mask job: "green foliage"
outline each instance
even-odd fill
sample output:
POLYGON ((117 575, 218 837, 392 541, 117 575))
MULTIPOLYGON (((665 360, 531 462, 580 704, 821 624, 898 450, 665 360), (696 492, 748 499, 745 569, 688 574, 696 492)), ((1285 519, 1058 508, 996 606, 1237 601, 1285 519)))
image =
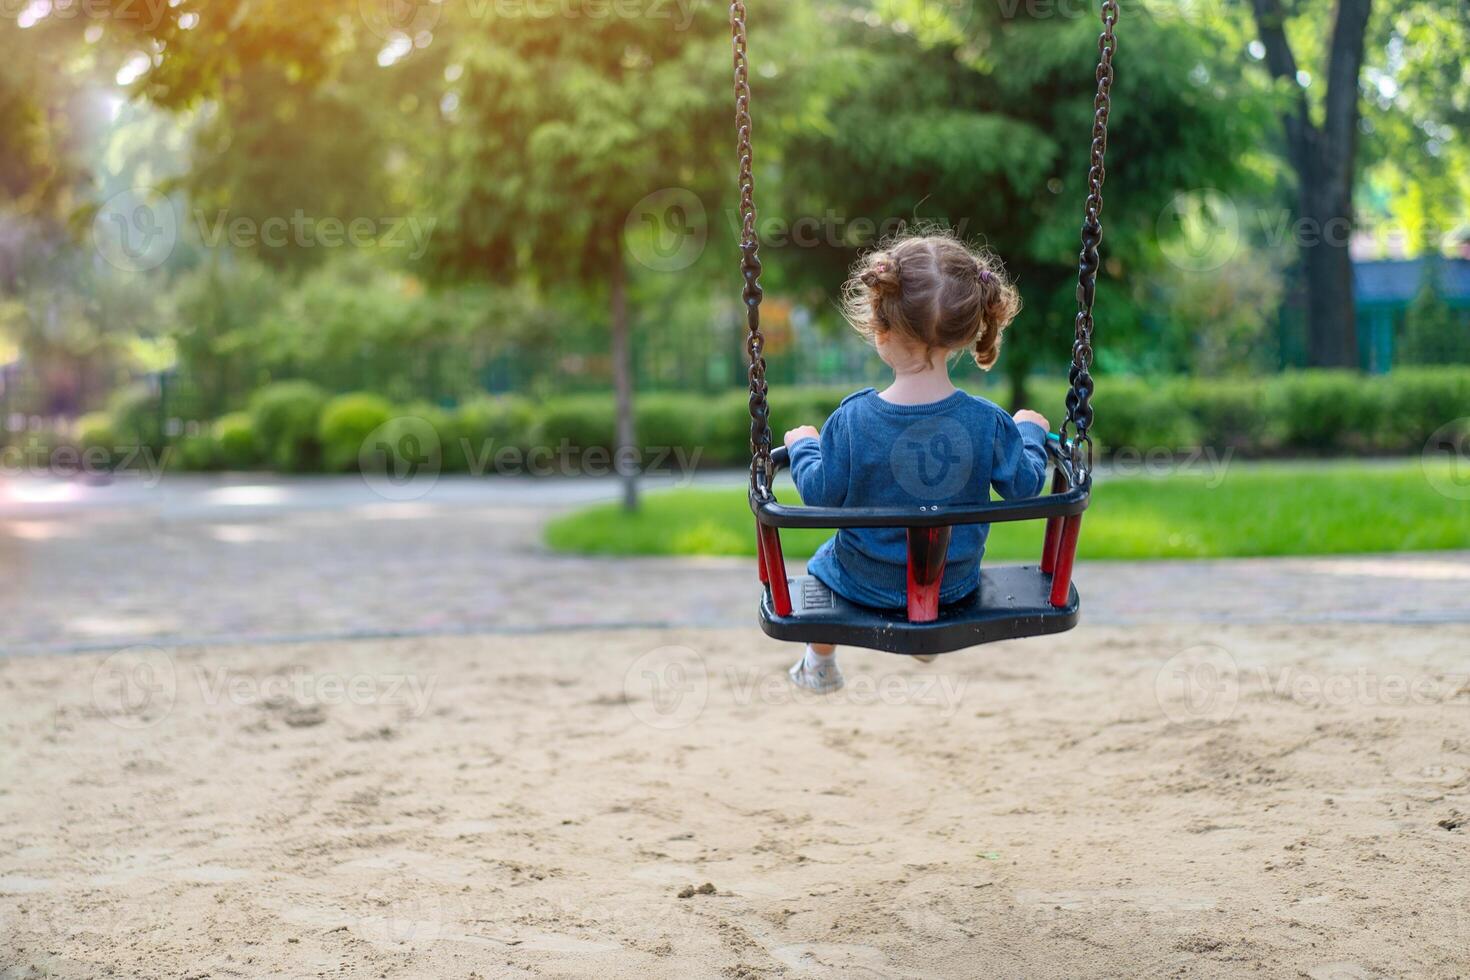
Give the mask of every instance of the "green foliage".
POLYGON ((172 469, 195 472, 204 472, 212 470, 219 466, 221 461, 218 442, 208 433, 183 436, 173 444, 168 455, 168 466, 172 469))
POLYGON ((113 399, 110 408, 113 433, 118 448, 149 448, 157 451, 162 449, 166 442, 163 429, 162 411, 157 393, 143 385, 121 390, 113 399))
POLYGON ((1358 374, 1346 371, 1313 371, 1283 375, 1281 387, 1287 444, 1295 448, 1325 452, 1373 448, 1385 416, 1385 402, 1382 385, 1376 385, 1358 374))
MULTIPOLYGON (((1250 379, 1153 378, 1104 377, 1093 402, 1098 415, 1094 433, 1101 455, 1187 455, 1200 446, 1244 456, 1347 452, 1417 453, 1436 429, 1470 412, 1470 369, 1446 367, 1406 369, 1369 378, 1349 372, 1307 371, 1250 379)), ((252 414, 236 413, 219 419, 211 430, 217 463, 227 469, 245 469, 264 460, 281 470, 352 470, 365 436, 392 418, 388 439, 422 435, 421 419, 431 424, 439 443, 431 452, 446 472, 495 473, 533 447, 611 450, 613 435, 613 398, 609 395, 567 396, 535 402, 513 397, 480 397, 452 411, 420 403, 397 408, 381 397, 357 393, 327 402, 320 390, 301 382, 284 382, 264 388, 252 401, 252 414), (509 448, 519 452, 497 461, 497 454, 509 448)), ((746 393, 733 391, 717 396, 662 394, 645 397, 639 407, 639 443, 647 449, 677 447, 706 467, 742 468, 748 464, 749 417, 746 393)), ((849 389, 777 387, 770 391, 774 443, 779 445, 785 431, 802 424, 822 426, 849 389)), ((1030 407, 1041 409, 1055 428, 1064 420, 1064 384, 1057 378, 1035 384, 1030 407)), ((89 422, 103 439, 109 420, 100 416, 89 422)))
POLYGON ((531 446, 536 436, 536 419, 531 404, 524 399, 512 397, 481 397, 463 404, 452 416, 449 429, 440 435, 445 447, 445 469, 452 471, 492 472, 497 454, 508 449, 523 453, 531 446))
POLYGON ((215 421, 211 429, 211 433, 217 445, 220 465, 225 469, 235 471, 249 470, 259 465, 262 458, 261 447, 256 437, 253 419, 249 412, 236 412, 224 416, 215 421))
POLYGON ((1444 299, 1442 284, 1443 271, 1439 256, 1433 254, 1427 258, 1425 280, 1405 316, 1400 357, 1402 363, 1419 365, 1470 364, 1470 314, 1457 313, 1444 299))
MULTIPOLYGON (((1097 416, 1095 436, 1105 450, 1117 451, 1121 449, 1142 453, 1159 450, 1170 451, 1198 444, 1199 432, 1192 418, 1185 411, 1176 393, 1168 386, 1140 379, 1106 378, 1100 380, 1093 403, 1097 416)), ((1061 423, 1062 413, 1048 416, 1054 427, 1061 423)))
POLYGON ((85 452, 106 454, 105 458, 110 461, 119 447, 111 414, 106 412, 97 412, 83 416, 75 423, 76 445, 85 452))
POLYGON ((586 395, 549 399, 539 404, 535 443, 555 449, 564 443, 574 448, 585 450, 595 448, 610 451, 614 443, 614 422, 613 401, 611 396, 586 395))
POLYGON ((313 469, 320 464, 321 448, 318 435, 321 414, 326 402, 326 395, 318 386, 304 381, 286 381, 269 385, 255 394, 250 400, 250 413, 255 433, 260 442, 265 457, 273 467, 283 472, 301 472, 313 469))
MULTIPOLYGON (((1416 460, 1394 464, 1333 463, 1316 465, 1231 463, 1224 471, 1180 471, 1164 478, 1099 475, 1080 541, 1079 555, 1089 561, 1365 553, 1470 548, 1470 523, 1464 519, 1464 504, 1435 491, 1416 460)), ((546 529, 546 543, 559 551, 609 555, 713 554, 753 557, 752 518, 743 489, 695 489, 650 494, 640 512, 629 516, 614 506, 590 507, 553 521, 546 529)), ((994 525, 986 549, 987 561, 1034 562, 1040 552, 1043 521, 994 525)), ((788 562, 810 556, 831 531, 783 531, 782 544, 788 562)), ((777 493, 784 500, 798 500, 788 481, 777 493)))
POLYGON ((393 405, 375 394, 355 393, 336 397, 327 403, 322 410, 317 434, 322 450, 324 465, 330 471, 348 471, 355 470, 365 441, 370 434, 388 421, 394 414, 393 405))

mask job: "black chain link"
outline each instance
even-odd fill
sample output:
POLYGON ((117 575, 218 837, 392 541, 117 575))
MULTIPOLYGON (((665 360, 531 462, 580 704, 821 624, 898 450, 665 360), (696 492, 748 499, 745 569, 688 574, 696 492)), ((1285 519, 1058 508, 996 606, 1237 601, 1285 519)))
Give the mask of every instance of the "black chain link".
POLYGON ((1082 246, 1079 261, 1078 303, 1066 419, 1060 430, 1063 444, 1069 446, 1080 476, 1090 473, 1093 465, 1093 444, 1090 432, 1094 417, 1091 401, 1095 388, 1091 372, 1093 357, 1093 311, 1097 275, 1100 265, 1099 248, 1102 236, 1103 185, 1106 177, 1105 160, 1112 85, 1114 78, 1113 59, 1116 48, 1115 26, 1119 16, 1118 0, 1103 0, 1101 12, 1104 28, 1098 42, 1100 58, 1096 73, 1097 84, 1087 198, 1081 233, 1082 246), (1076 431, 1069 440, 1069 427, 1076 431))
POLYGON ((730 6, 733 52, 735 105, 738 142, 741 231, 741 272, 744 279, 743 299, 746 309, 748 332, 746 347, 749 364, 750 445, 752 456, 750 475, 752 492, 772 486, 773 468, 771 457, 772 436, 769 423, 768 389, 764 353, 765 339, 761 330, 759 310, 763 294, 759 281, 761 270, 754 198, 749 75, 746 28, 746 5, 736 0, 730 6))

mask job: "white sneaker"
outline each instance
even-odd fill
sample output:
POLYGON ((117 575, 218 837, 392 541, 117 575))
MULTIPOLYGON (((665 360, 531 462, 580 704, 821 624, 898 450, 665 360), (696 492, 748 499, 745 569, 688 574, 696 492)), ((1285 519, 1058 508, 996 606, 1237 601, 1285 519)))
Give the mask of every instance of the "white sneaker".
POLYGON ((789 678, 796 686, 820 693, 831 693, 843 687, 844 679, 836 660, 836 655, 818 659, 825 662, 809 663, 805 654, 788 672, 789 678))

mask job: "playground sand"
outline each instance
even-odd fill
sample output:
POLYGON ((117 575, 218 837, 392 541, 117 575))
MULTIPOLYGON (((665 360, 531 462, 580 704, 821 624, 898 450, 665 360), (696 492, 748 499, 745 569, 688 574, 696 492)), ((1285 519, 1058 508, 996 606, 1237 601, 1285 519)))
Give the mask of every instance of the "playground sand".
POLYGON ((1470 626, 1096 629, 954 655, 927 667, 860 651, 843 655, 850 687, 827 700, 793 693, 783 678, 793 652, 749 630, 597 633, 215 648, 0 659, 0 976, 667 977, 1195 976, 1448 977, 1470 975, 1470 626))

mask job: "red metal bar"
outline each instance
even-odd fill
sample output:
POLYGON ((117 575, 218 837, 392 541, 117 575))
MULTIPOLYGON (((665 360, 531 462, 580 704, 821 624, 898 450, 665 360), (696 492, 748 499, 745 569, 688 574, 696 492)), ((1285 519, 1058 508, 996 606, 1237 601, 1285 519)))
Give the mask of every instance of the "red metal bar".
POLYGON ((776 614, 783 617, 791 615, 792 606, 783 554, 779 537, 779 530, 772 526, 761 524, 759 528, 762 550, 765 556, 763 564, 771 594, 773 608, 776 614))
POLYGON ((907 561, 907 612, 909 621, 917 623, 932 622, 938 618, 939 598, 952 529, 948 527, 908 528, 907 561))
POLYGON ((1055 570, 1053 574, 1052 589, 1050 600, 1052 606, 1058 608, 1064 607, 1068 604, 1072 574, 1080 532, 1081 514, 1065 518, 1059 538, 1055 570))
MULTIPOLYGON (((1057 548, 1060 541, 1063 518, 1053 517, 1047 519, 1045 534, 1040 562, 1040 570, 1044 573, 1053 573, 1056 566, 1057 548)), ((1052 484, 1052 494, 1060 493, 1066 490, 1066 476, 1059 465, 1054 472, 1052 484)))
POLYGON ((759 579, 762 585, 768 585, 769 578, 766 567, 764 548, 761 531, 761 525, 757 521, 756 528, 757 559, 759 579))

